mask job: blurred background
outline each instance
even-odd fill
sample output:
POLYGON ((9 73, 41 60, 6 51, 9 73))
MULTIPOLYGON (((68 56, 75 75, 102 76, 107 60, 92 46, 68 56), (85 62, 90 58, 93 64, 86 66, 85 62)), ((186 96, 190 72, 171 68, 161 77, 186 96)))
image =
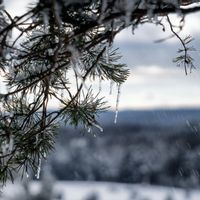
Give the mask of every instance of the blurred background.
MULTIPOLYGON (((5 200, 59 200, 178 200, 200 200, 200 194, 200 78, 200 70, 199 66, 200 56, 200 27, 198 26, 200 14, 187 15, 183 31, 179 34, 183 37, 190 35, 194 38, 192 44, 196 49, 192 56, 195 60, 196 68, 186 76, 183 68, 176 66, 172 61, 177 55, 177 50, 182 46, 175 37, 161 42, 157 40, 168 38, 171 34, 166 23, 166 31, 162 32, 162 27, 149 24, 138 27, 133 34, 131 29, 127 29, 120 33, 115 39, 114 47, 119 49, 123 57, 121 61, 130 68, 130 76, 121 89, 117 124, 114 124, 117 89, 113 88, 113 94, 109 94, 109 83, 102 83, 102 94, 111 106, 109 111, 99 116, 99 121, 104 130, 104 132, 88 133, 83 130, 63 125, 58 131, 55 151, 48 157, 47 161, 43 161, 40 180, 36 180, 35 175, 30 173, 22 180, 20 179, 2 189, 0 199, 5 200)), ((5 0, 5 6, 13 15, 21 15, 30 1, 26 0, 5 0)), ((173 15, 169 17, 179 23, 179 20, 173 15)))

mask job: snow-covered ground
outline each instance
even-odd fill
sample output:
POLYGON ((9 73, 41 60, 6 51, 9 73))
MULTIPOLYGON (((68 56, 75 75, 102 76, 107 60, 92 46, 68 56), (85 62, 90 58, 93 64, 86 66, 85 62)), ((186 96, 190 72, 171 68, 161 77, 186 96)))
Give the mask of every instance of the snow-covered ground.
MULTIPOLYGON (((67 200, 200 200, 200 190, 187 190, 167 187, 157 186, 152 186, 140 184, 125 184, 117 183, 95 182, 78 182, 76 181, 72 182, 64 181, 62 182, 60 181, 55 184, 53 188, 53 192, 55 197, 54 199, 67 200)), ((19 196, 22 191, 22 186, 16 185, 7 185, 3 192, 1 200, 14 199, 20 199, 18 198, 15 197, 19 196)), ((38 182, 34 182, 30 184, 31 192, 36 194, 40 188, 38 182)))

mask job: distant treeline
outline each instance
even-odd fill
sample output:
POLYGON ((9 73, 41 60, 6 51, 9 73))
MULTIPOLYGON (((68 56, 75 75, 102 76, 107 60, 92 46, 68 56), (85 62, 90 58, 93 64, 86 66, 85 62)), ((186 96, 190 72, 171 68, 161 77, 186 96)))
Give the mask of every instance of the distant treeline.
POLYGON ((151 126, 131 125, 112 125, 104 127, 104 133, 97 133, 95 138, 91 133, 86 133, 82 130, 63 127, 60 131, 56 149, 52 155, 49 163, 52 167, 53 172, 57 179, 64 180, 83 180, 110 181, 132 183, 136 183, 147 182, 145 183, 183 187, 198 187, 200 183, 200 124, 197 122, 189 122, 184 125, 168 127, 151 126))

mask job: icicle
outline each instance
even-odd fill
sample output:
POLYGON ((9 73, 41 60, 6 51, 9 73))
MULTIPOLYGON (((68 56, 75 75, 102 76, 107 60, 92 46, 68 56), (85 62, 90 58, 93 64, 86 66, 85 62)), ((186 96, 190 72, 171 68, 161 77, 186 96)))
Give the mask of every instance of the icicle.
POLYGON ((101 92, 102 88, 102 80, 100 76, 99 78, 99 94, 101 92))
POLYGON ((74 67, 74 71, 76 75, 79 79, 80 80, 80 84, 82 84, 87 91, 88 89, 88 88, 86 84, 84 79, 83 78, 82 74, 81 76, 81 71, 85 68, 84 64, 81 60, 80 58, 79 58, 75 60, 74 67))
POLYGON ((44 152, 44 158, 48 157, 47 156, 46 152, 44 152))
POLYGON ((10 137, 9 146, 9 151, 11 152, 13 150, 14 140, 12 136, 10 137))
POLYGON ((118 90, 116 103, 116 107, 115 116, 114 123, 116 124, 117 123, 118 113, 119 101, 121 89, 121 84, 116 85, 118 86, 118 90))
POLYGON ((110 89, 109 94, 111 95, 112 94, 112 90, 114 82, 111 80, 110 83, 110 89))
POLYGON ((84 64, 79 57, 78 62, 78 64, 80 68, 80 69, 84 69, 84 64))
POLYGON ((49 20, 48 9, 44 9, 42 13, 43 21, 44 25, 44 29, 46 29, 48 26, 49 20))
POLYGON ((80 60, 80 56, 79 52, 74 46, 70 45, 68 45, 67 48, 67 50, 71 52, 71 61, 73 68, 73 70, 77 77, 82 78, 80 70, 84 69, 84 63, 80 60))
POLYGON ((39 179, 40 177, 41 167, 41 163, 42 159, 40 157, 39 159, 38 168, 37 169, 36 178, 39 179))
POLYGON ((107 0, 103 0, 101 4, 101 13, 99 18, 98 21, 99 24, 102 24, 102 21, 105 17, 104 13, 105 13, 107 6, 107 0))
POLYGON ((131 20, 131 16, 132 10, 134 6, 134 1, 132 1, 126 0, 125 3, 125 25, 128 26, 130 24, 131 20))
POLYGON ((125 24, 127 27, 130 23, 131 13, 127 11, 126 14, 125 20, 125 24))
POLYGON ((108 63, 109 65, 109 45, 106 45, 106 50, 105 51, 106 55, 105 56, 107 65, 108 63))
POLYGON ((82 78, 81 73, 79 72, 80 68, 81 70, 80 65, 81 67, 79 59, 74 60, 72 57, 72 61, 73 67, 74 72, 78 78, 82 78))
POLYGON ((133 24, 131 28, 131 31, 133 35, 135 35, 135 31, 138 26, 137 24, 133 24))
POLYGON ((5 155, 7 152, 7 146, 8 148, 7 143, 8 142, 3 141, 1 147, 3 155, 5 155))
POLYGON ((61 98, 64 98, 64 90, 62 88, 60 92, 61 98))
POLYGON ((61 8, 59 4, 56 2, 55 5, 54 10, 55 8, 55 17, 57 21, 57 22, 61 28, 62 26, 62 21, 60 16, 61 12, 61 8))

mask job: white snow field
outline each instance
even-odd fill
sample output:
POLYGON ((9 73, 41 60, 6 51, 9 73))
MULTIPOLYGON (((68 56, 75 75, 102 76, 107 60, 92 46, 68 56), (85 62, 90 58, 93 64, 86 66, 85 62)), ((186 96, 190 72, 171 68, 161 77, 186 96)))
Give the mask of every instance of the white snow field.
MULTIPOLYGON (((67 181, 62 181, 56 182, 53 188, 53 192, 54 196, 53 200, 113 200, 200 200, 200 190, 188 190, 159 186, 154 186, 139 184, 124 184, 118 183, 96 182, 79 182, 75 181, 73 182, 67 181)), ((20 199, 19 197, 23 191, 23 187, 18 184, 13 185, 9 183, 4 190, 0 199, 3 200, 20 199)), ((30 185, 30 189, 32 194, 37 194, 40 189, 40 184, 37 182, 32 182, 30 185)))

